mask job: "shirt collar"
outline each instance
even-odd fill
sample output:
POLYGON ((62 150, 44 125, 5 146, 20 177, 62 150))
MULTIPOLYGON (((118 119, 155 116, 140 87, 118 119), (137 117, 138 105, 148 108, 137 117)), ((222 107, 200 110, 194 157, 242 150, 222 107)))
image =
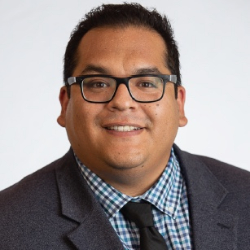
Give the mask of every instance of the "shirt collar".
POLYGON ((110 185, 105 182, 88 168, 80 162, 76 155, 75 156, 77 162, 83 176, 90 187, 94 193, 97 199, 100 203, 108 217, 111 218, 129 201, 137 201, 144 200, 149 202, 162 212, 168 215, 174 219, 177 213, 180 203, 182 189, 183 185, 183 181, 180 170, 179 164, 177 159, 172 148, 169 160, 167 165, 162 174, 156 183, 147 191, 144 194, 137 197, 132 197, 124 194, 120 192, 110 185))

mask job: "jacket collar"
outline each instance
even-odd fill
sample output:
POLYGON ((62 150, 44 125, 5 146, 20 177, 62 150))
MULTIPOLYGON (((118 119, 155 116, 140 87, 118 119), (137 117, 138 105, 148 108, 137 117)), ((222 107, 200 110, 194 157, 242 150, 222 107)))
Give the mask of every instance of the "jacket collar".
POLYGON ((111 249, 124 249, 117 235, 100 205, 95 198, 84 179, 81 175, 75 160, 72 150, 70 150, 62 159, 61 167, 56 170, 56 174, 61 204, 61 212, 67 218, 76 222, 78 226, 68 233, 67 237, 74 245, 78 249, 104 249, 102 250, 111 249))
POLYGON ((235 249, 236 244, 237 224, 237 218, 231 214, 227 213, 226 209, 223 209, 223 204, 228 193, 225 187, 220 183, 209 169, 203 162, 201 158, 182 151, 175 145, 174 146, 175 152, 180 163, 183 175, 186 182, 188 195, 192 234, 194 249, 211 249, 215 250, 228 249, 235 249))

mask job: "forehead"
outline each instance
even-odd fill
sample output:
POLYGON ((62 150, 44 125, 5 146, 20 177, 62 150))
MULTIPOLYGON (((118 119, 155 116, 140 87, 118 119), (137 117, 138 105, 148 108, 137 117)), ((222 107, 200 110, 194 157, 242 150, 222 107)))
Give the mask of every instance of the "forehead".
POLYGON ((166 67, 166 55, 167 51, 164 40, 156 31, 143 27, 128 26, 123 28, 115 27, 107 27, 95 28, 86 33, 82 39, 78 47, 77 54, 78 61, 76 69, 83 68, 88 64, 99 64, 100 66, 111 67, 115 66, 126 69, 140 65, 143 66, 147 66, 142 64, 153 64, 148 66, 155 67, 159 67, 159 65, 166 67))

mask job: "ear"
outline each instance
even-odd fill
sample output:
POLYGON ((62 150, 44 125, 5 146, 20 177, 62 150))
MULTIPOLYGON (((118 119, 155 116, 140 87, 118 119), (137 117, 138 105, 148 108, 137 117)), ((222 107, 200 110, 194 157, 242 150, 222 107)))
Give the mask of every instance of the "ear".
POLYGON ((185 106, 186 92, 184 87, 182 86, 178 86, 177 93, 178 91, 177 102, 179 114, 179 127, 182 127, 186 125, 188 121, 185 115, 184 106, 185 106))
POLYGON ((69 98, 68 96, 66 87, 65 86, 60 89, 59 98, 59 99, 61 106, 61 112, 58 118, 57 119, 58 124, 62 126, 63 127, 67 126, 66 125, 66 115, 67 107, 69 102, 69 98))

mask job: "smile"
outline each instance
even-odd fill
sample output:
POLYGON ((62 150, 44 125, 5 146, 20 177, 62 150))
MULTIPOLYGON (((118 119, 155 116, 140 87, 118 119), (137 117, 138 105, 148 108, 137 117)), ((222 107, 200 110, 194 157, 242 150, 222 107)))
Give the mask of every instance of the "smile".
POLYGON ((115 126, 107 127, 108 130, 113 130, 121 132, 125 132, 123 131, 128 132, 142 129, 139 127, 131 126, 125 125, 127 126, 115 126))

